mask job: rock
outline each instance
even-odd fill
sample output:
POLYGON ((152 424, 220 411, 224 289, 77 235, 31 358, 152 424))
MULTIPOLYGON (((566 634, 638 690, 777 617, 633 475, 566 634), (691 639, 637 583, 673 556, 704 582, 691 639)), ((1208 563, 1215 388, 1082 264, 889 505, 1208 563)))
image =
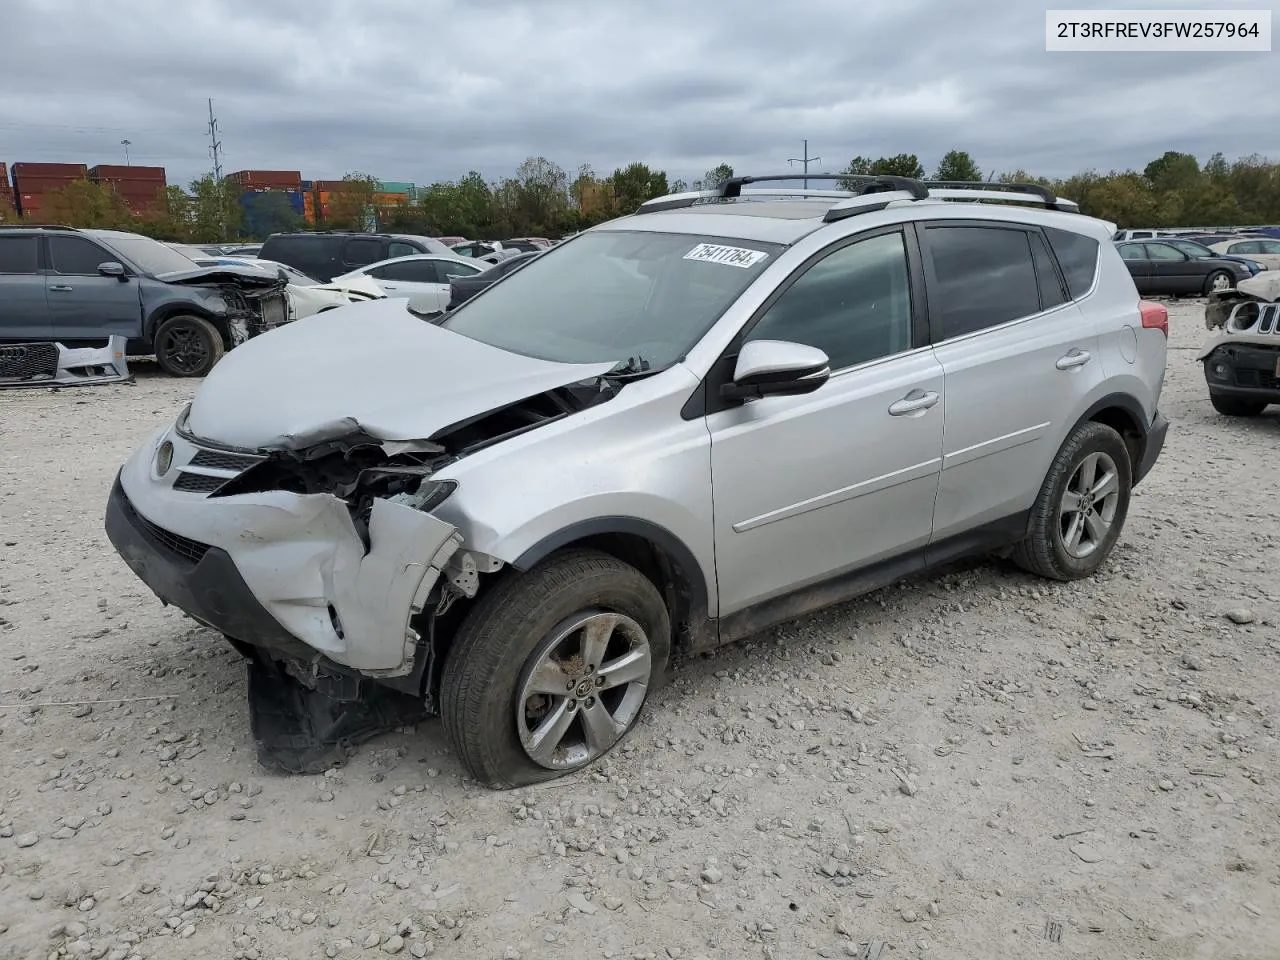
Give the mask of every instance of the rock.
POLYGON ((1159 789, 1166 792, 1174 790, 1174 785, 1172 781, 1166 778, 1162 778, 1158 783, 1159 789))
POLYGON ((363 947, 366 949, 370 949, 379 945, 381 938, 377 933, 370 933, 363 942, 363 947))
POLYGON ((382 952, 389 954, 399 954, 403 949, 405 945, 405 940, 398 934, 389 938, 382 946, 382 952))
POLYGON ((427 956, 431 949, 430 945, 426 942, 422 941, 415 941, 410 944, 410 954, 415 958, 423 958, 427 956))
POLYGON ((88 704, 80 704, 72 711, 72 716, 76 718, 84 718, 89 716, 92 712, 92 707, 88 704))
POLYGON ((20 848, 27 848, 34 847, 39 841, 39 835, 34 832, 30 832, 19 835, 15 841, 16 845, 20 848))
POLYGON ((723 878, 723 872, 717 867, 712 865, 705 868, 701 873, 701 877, 703 881, 709 884, 718 884, 723 878))
POLYGON ((1234 623, 1238 625, 1247 625, 1255 622, 1255 615, 1251 610, 1245 607, 1239 607, 1230 609, 1225 612, 1225 616, 1234 623))
POLYGON ((52 839, 59 840, 65 840, 74 838, 76 835, 76 831, 67 826, 63 826, 56 831, 51 835, 52 839))
POLYGON ((582 892, 574 890, 568 894, 567 899, 571 906, 583 913, 589 915, 593 914, 597 911, 597 907, 590 901, 585 896, 582 892))
POLYGON ((906 908, 901 911, 900 915, 902 920, 907 923, 914 923, 918 921, 919 917, 917 913, 914 909, 906 908))

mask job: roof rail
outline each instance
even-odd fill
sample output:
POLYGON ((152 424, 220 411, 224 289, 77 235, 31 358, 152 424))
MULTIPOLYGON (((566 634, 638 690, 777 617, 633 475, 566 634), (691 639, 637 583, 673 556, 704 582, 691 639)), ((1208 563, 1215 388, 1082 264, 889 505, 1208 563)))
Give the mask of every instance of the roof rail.
POLYGON ((725 199, 739 197, 743 186, 760 182, 826 180, 840 182, 847 185, 846 189, 851 195, 858 196, 866 193, 896 190, 907 190, 916 199, 925 199, 928 195, 927 190, 920 181, 894 176, 869 176, 845 174, 804 174, 789 173, 777 175, 731 177, 719 185, 718 196, 725 199))
POLYGON ((30 230, 34 229, 47 230, 61 230, 79 232, 80 228, 64 225, 33 223, 14 223, 10 224, 0 224, 0 229, 23 229, 30 230))

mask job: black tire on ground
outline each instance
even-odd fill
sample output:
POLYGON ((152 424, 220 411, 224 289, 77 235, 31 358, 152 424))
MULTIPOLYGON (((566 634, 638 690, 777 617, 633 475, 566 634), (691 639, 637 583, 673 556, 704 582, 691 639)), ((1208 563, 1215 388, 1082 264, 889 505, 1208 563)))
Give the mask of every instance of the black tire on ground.
MULTIPOLYGON (((567 772, 549 769, 533 761, 522 746, 517 725, 516 703, 524 673, 531 657, 564 621, 583 611, 601 610, 622 614, 637 622, 647 636, 652 664, 647 693, 652 693, 662 679, 669 659, 671 640, 670 618, 661 594, 651 581, 635 568, 601 551, 574 549, 552 556, 529 572, 510 574, 480 597, 461 625, 448 655, 441 681, 441 713, 446 732, 466 769, 477 781, 499 790, 550 780, 567 772)), ((635 728, 638 718, 619 741, 635 728)))
POLYGON ((1234 279, 1228 271, 1224 270, 1216 270, 1206 277, 1204 292, 1205 296, 1214 291, 1216 281, 1220 278, 1226 278, 1229 286, 1234 286, 1234 279))
POLYGON ((1015 546, 1011 559, 1023 569, 1049 579, 1064 581, 1081 579, 1092 575, 1109 556, 1122 530, 1129 505, 1133 469, 1128 449, 1119 433, 1106 425, 1091 421, 1080 425, 1068 436, 1051 465, 1031 512, 1030 535, 1015 546), (1104 454, 1117 468, 1118 496, 1110 528, 1095 550, 1087 557, 1075 557, 1067 551, 1061 508, 1069 485, 1084 462, 1094 454, 1104 454))
POLYGON ((164 321, 156 332, 154 343, 155 354, 159 365, 169 375, 181 377, 205 377, 225 352, 225 344, 219 331, 206 319, 192 315, 179 315, 164 321))
POLYGON ((1264 401, 1257 401, 1215 394, 1210 394, 1210 401, 1216 411, 1224 416, 1241 417, 1255 417, 1260 415, 1265 409, 1268 404, 1264 401))

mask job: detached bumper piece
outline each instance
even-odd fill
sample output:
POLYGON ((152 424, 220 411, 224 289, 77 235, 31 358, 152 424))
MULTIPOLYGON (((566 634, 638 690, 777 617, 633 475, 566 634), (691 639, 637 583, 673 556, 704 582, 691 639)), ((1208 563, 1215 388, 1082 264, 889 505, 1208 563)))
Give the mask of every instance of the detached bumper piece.
POLYGON ((358 745, 394 728, 419 722, 428 716, 424 701, 373 683, 363 683, 359 700, 336 699, 319 689, 308 689, 269 660, 252 659, 248 667, 248 692, 251 734, 255 739, 260 766, 278 773, 318 775, 345 762, 358 745))
POLYGON ((1280 403, 1280 343, 1276 348, 1240 343, 1226 343, 1217 347, 1203 361, 1206 381, 1210 394, 1267 403, 1280 403))
POLYGON ((0 388, 91 385, 132 381, 126 358, 127 339, 122 336, 111 336, 104 348, 69 348, 58 342, 37 342, 0 345, 0 388))

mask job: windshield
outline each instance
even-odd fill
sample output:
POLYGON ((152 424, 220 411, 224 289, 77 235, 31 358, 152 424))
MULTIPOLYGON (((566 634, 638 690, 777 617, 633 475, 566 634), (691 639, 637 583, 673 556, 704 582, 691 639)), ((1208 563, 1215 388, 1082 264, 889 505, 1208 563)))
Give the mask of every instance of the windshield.
POLYGON ((122 237, 112 236, 104 239, 109 246, 144 272, 155 275, 172 272, 192 270, 196 265, 195 261, 182 253, 157 241, 144 237, 122 237))
POLYGON ((679 360, 783 248, 775 244, 692 235, 597 230, 545 252, 466 303, 440 325, 481 342, 524 355, 561 362, 625 362, 632 359, 645 370, 659 370, 679 360))
POLYGON ((1181 251, 1193 257, 1199 258, 1210 257, 1214 255, 1212 251, 1200 244, 1195 242, 1182 240, 1183 241, 1166 241, 1181 251))

